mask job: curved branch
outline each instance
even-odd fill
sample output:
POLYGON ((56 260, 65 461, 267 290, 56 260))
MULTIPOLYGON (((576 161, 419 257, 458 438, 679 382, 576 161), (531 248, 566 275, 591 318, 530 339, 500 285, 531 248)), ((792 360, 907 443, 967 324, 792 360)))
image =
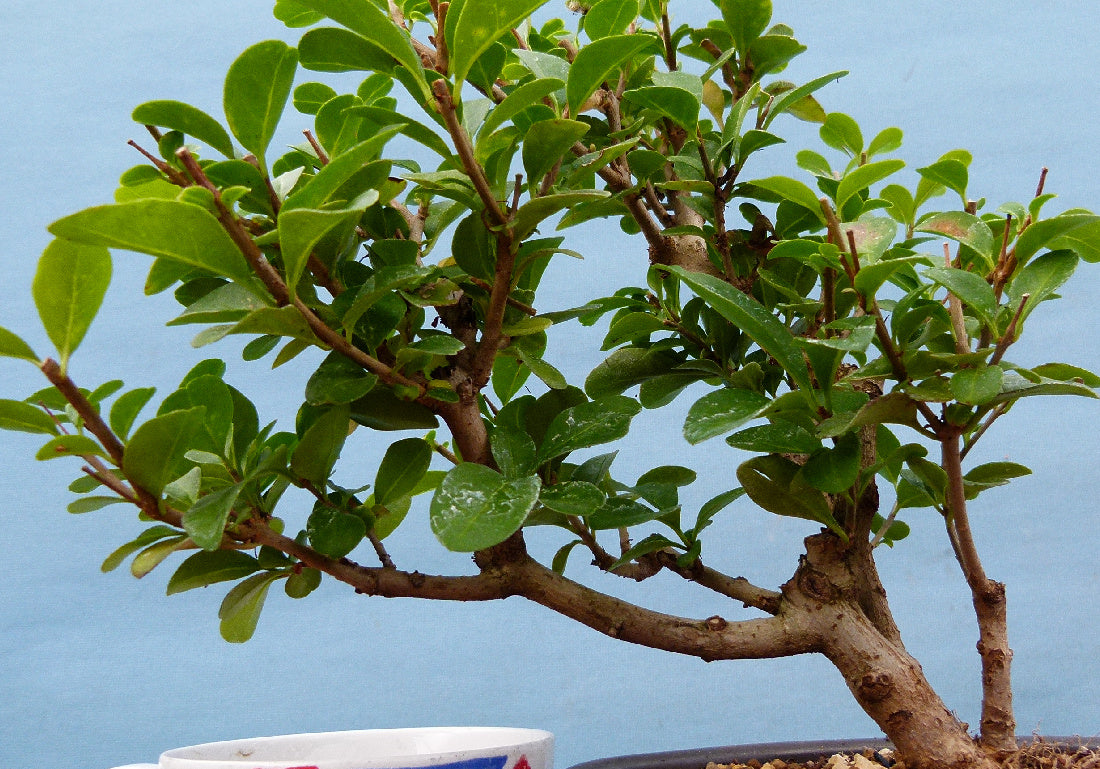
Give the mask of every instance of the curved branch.
POLYGON ((742 602, 744 606, 758 609, 772 615, 778 614, 781 608, 782 594, 778 592, 756 586, 743 577, 732 577, 702 564, 698 558, 691 567, 685 568, 678 565, 674 554, 662 552, 657 554, 661 565, 682 577, 730 598, 742 602))

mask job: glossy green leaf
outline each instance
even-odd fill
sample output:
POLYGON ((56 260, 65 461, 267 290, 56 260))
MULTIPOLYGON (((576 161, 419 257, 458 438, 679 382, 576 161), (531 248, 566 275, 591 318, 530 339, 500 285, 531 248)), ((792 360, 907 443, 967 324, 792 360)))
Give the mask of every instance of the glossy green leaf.
POLYGON ((177 569, 168 582, 167 594, 171 595, 189 590, 208 586, 215 583, 240 579, 248 576, 259 570, 259 563, 255 557, 245 552, 233 550, 205 551, 196 553, 185 560, 177 569))
POLYGON ((478 133, 478 148, 498 128, 503 125, 524 110, 564 87, 565 81, 555 78, 541 78, 523 84, 517 87, 499 104, 489 112, 478 133))
POLYGON ((564 481, 551 486, 546 486, 542 488, 539 499, 540 503, 554 511, 566 515, 587 516, 592 514, 604 504, 607 498, 605 493, 597 486, 585 481, 564 481))
POLYGON ((966 190, 968 183, 968 170, 967 165, 955 158, 946 158, 938 161, 929 166, 916 169, 923 178, 935 183, 940 184, 957 193, 965 205, 966 201, 966 190))
POLYGON ((284 261, 286 286, 291 298, 296 296, 298 283, 318 242, 332 231, 349 227, 358 221, 364 210, 378 201, 378 191, 369 190, 354 201, 350 207, 332 210, 297 208, 281 211, 278 222, 278 229, 281 253, 284 261))
POLYGON ((40 407, 26 402, 4 399, 0 399, 0 428, 5 430, 54 435, 59 435, 59 428, 52 418, 40 407))
POLYGON ((649 86, 624 92, 624 100, 639 107, 654 110, 659 114, 669 118, 689 131, 694 132, 698 122, 700 102, 693 94, 681 88, 662 86, 649 86))
POLYGON ((824 219, 819 198, 810 188, 803 183, 788 177, 774 176, 748 182, 748 184, 768 191, 809 211, 824 225, 824 219))
POLYGON ((997 366, 980 366, 982 367, 964 369, 956 373, 951 377, 950 384, 952 393, 959 402, 974 405, 982 405, 990 401, 999 394, 1003 378, 1003 370, 997 366))
POLYGON ((74 434, 72 435, 60 435, 52 439, 42 446, 36 454, 36 459, 43 460, 72 456, 92 456, 107 457, 106 453, 94 439, 83 435, 74 434))
POLYGON ((451 49, 451 72, 459 83, 466 78, 476 60, 484 53, 501 37, 520 24, 547 0, 464 0, 455 23, 453 37, 447 38, 451 49))
POLYGON ((1100 388, 1100 376, 1088 370, 1072 365, 1061 363, 1046 363, 1031 369, 1032 373, 1046 379, 1077 382, 1092 388, 1100 388))
POLYGON ((679 267, 671 267, 671 271, 687 284, 716 311, 751 337, 755 343, 772 356, 802 390, 809 391, 813 389, 808 370, 800 349, 789 329, 758 302, 718 278, 700 273, 691 272, 679 267))
POLYGON ((860 442, 856 433, 848 433, 838 438, 834 446, 823 447, 812 454, 803 466, 800 472, 801 480, 810 486, 826 493, 837 494, 850 489, 856 482, 860 467, 860 442))
POLYGON ((631 547, 616 560, 608 566, 607 570, 612 571, 617 568, 639 559, 647 555, 665 550, 683 549, 683 545, 676 543, 661 535, 653 534, 640 541, 631 547))
POLYGON ((161 414, 140 425, 127 443, 122 467, 124 475, 132 482, 155 496, 159 496, 167 484, 191 468, 191 464, 183 456, 192 447, 191 443, 202 429, 205 409, 199 407, 161 414))
POLYGON ((845 152, 853 157, 859 157, 863 150, 864 142, 862 134, 856 121, 844 113, 834 112, 827 115, 826 120, 819 131, 822 141, 827 145, 835 149, 845 152))
POLYGON ((186 511, 183 517, 183 527, 195 544, 207 551, 215 550, 220 546, 228 518, 241 490, 238 485, 223 488, 200 497, 197 502, 186 511))
POLYGON ((528 182, 534 188, 542 179, 589 130, 588 124, 580 121, 564 119, 552 119, 538 122, 530 127, 523 142, 522 159, 528 182))
POLYGON ((296 110, 304 114, 316 115, 323 104, 337 96, 336 91, 326 84, 315 82, 307 82, 299 85, 293 90, 292 102, 296 110))
POLYGON ((309 567, 305 567, 298 571, 292 572, 284 584, 284 591, 288 597, 299 599, 306 597, 320 586, 323 577, 322 572, 317 569, 309 567))
POLYGON ((350 403, 350 416, 353 421, 376 430, 432 429, 438 426, 438 421, 433 413, 424 406, 414 401, 407 401, 399 399, 390 387, 377 386, 364 396, 350 403))
POLYGON ((331 353, 310 377, 305 388, 306 402, 314 405, 351 403, 365 395, 377 384, 379 378, 338 353, 331 353))
POLYGON ((772 0, 721 0, 719 4, 723 19, 733 38, 737 50, 743 54, 749 50, 749 46, 766 31, 770 22, 772 14, 772 0))
POLYGON ((988 225, 977 216, 961 211, 951 211, 935 214, 922 220, 915 228, 916 231, 938 234, 956 241, 970 247, 992 264, 995 247, 999 247, 999 242, 995 243, 993 235, 988 225))
POLYGON ((847 202, 861 190, 879 182, 895 173, 905 166, 904 160, 884 160, 870 163, 859 166, 844 176, 837 190, 836 197, 836 205, 838 209, 843 207, 847 202))
POLYGON ((848 74, 848 71, 838 71, 817 78, 803 85, 782 94, 774 100, 763 123, 762 128, 767 129, 771 122, 779 115, 787 111, 793 111, 795 106, 802 100, 829 83, 835 81, 848 74))
POLYGON ((590 7, 584 17, 584 30, 592 41, 626 32, 631 22, 637 17, 639 10, 638 0, 600 0, 590 7))
POLYGON ((280 40, 268 40, 249 47, 231 64, 224 81, 223 104, 229 128, 242 146, 258 159, 261 169, 267 170, 265 154, 277 127, 290 94, 298 61, 297 51, 280 40))
POLYGON ((111 259, 109 251, 101 246, 79 244, 65 239, 55 239, 45 249, 39 261, 32 287, 33 298, 41 320, 51 341, 57 349, 64 369, 71 354, 78 347, 99 309, 111 279, 111 259))
POLYGON ((291 454, 290 468, 299 477, 309 481, 319 488, 324 487, 340 454, 349 430, 349 411, 347 406, 331 408, 315 420, 306 431, 291 454))
POLYGON ((88 208, 54 222, 47 229, 56 236, 84 244, 119 248, 165 258, 193 267, 202 268, 245 284, 252 281, 252 272, 240 251, 213 215, 202 206, 172 200, 142 199, 123 203, 88 208))
POLYGON ((0 357, 8 357, 27 360, 37 363, 39 359, 30 346, 19 337, 12 332, 0 326, 0 357))
POLYGON ((1007 484, 1011 479, 1032 474, 1031 469, 1021 464, 1004 461, 999 461, 984 464, 974 467, 964 475, 964 480, 971 483, 990 486, 1007 484))
POLYGON ((889 127, 879 132, 871 141, 867 147, 867 153, 869 157, 898 150, 902 146, 903 134, 902 129, 895 127, 889 127))
POLYGON ((633 417, 641 411, 641 407, 635 399, 621 395, 611 395, 567 408, 556 416, 550 424, 540 447, 538 456, 541 462, 579 449, 607 443, 626 436, 633 417))
POLYGON ((345 183, 362 170, 365 165, 376 158, 387 141, 401 131, 401 125, 389 125, 377 131, 368 139, 355 145, 331 159, 307 182, 284 201, 282 212, 297 208, 319 209, 329 203, 345 183))
POLYGON ((315 550, 331 558, 342 558, 354 550, 366 536, 367 530, 366 524, 360 516, 331 508, 320 504, 309 517, 306 528, 310 543, 315 550))
POLYGON ((1082 382, 1054 380, 1040 377, 1038 383, 1031 378, 1027 378, 1014 371, 1005 371, 1003 377, 1001 391, 990 403, 1010 402, 1025 397, 1044 395, 1073 395, 1092 398, 1100 398, 1092 387, 1082 382))
POLYGON ((345 29, 324 27, 313 29, 305 33, 299 41, 298 48, 301 65, 306 69, 325 72, 345 72, 349 71, 386 72, 392 70, 393 58, 363 37, 345 29))
POLYGON ((661 515, 660 511, 629 498, 623 497, 612 497, 607 500, 602 507, 590 513, 585 519, 587 524, 594 530, 616 529, 644 524, 656 519, 661 515))
POLYGON ((747 421, 760 415, 770 402, 768 398, 756 392, 742 389, 723 388, 704 395, 689 410, 683 429, 685 439, 693 445, 709 438, 728 433, 747 421))
MULTIPOLYGON (((570 66, 566 89, 567 101, 570 115, 574 117, 579 115, 586 100, 599 88, 602 83, 622 68, 636 55, 653 46, 654 42, 653 38, 643 35, 614 35, 597 40, 581 49, 570 66)), ((611 83, 613 90, 616 83, 611 83)))
POLYGON ((774 423, 747 428, 727 437, 726 442, 732 447, 757 453, 783 453, 810 454, 821 447, 821 442, 812 434, 801 426, 788 422, 779 421, 774 423))
POLYGON ((1061 250, 1046 253, 1028 262, 1012 279, 1008 286, 1008 294, 1015 306, 1024 301, 1023 297, 1027 295, 1026 303, 1020 317, 1021 322, 1030 314, 1039 303, 1053 296, 1058 289, 1071 277, 1078 264, 1078 257, 1073 251, 1061 250))
POLYGON ((534 442, 525 430, 509 425, 499 425, 491 432, 490 441, 491 451, 497 467, 506 478, 511 479, 526 477, 534 473, 537 468, 537 452, 534 442))
POLYGON ((585 203, 609 198, 609 193, 602 190, 583 190, 542 196, 526 202, 516 212, 513 225, 516 239, 525 239, 529 237, 543 220, 561 211, 585 203))
POLYGON ((843 537, 843 532, 835 520, 824 494, 799 480, 798 475, 800 467, 791 460, 775 455, 753 458, 739 466, 736 473, 739 482, 753 502, 764 509, 778 515, 801 518, 822 523, 843 537))
POLYGON ((431 528, 441 543, 451 551, 472 552, 499 544, 519 529, 537 501, 541 484, 537 476, 509 480, 491 468, 472 463, 463 463, 450 470, 433 497, 429 511, 431 528))
POLYGON ((320 14, 307 8, 300 0, 276 0, 273 11, 274 17, 290 28, 310 26, 321 21, 324 17, 320 14))
POLYGON ((990 285, 980 276, 971 272, 955 268, 946 268, 934 267, 925 269, 924 275, 947 289, 972 310, 988 326, 996 328, 996 318, 998 310, 998 302, 990 285))
POLYGON ((226 596, 219 609, 220 633, 225 641, 232 643, 242 643, 250 639, 254 633, 268 592, 272 583, 282 576, 278 573, 264 572, 250 577, 232 588, 226 596))
POLYGON ((233 143, 228 133, 218 121, 203 111, 186 103, 169 100, 155 100, 140 105, 132 112, 132 118, 138 123, 166 128, 180 132, 205 143, 225 156, 231 159, 235 157, 233 143))
POLYGON ((174 553, 183 548, 188 544, 186 535, 179 535, 158 542, 146 548, 137 554, 131 563, 130 571, 133 576, 139 579, 144 577, 174 553))
POLYGON ((432 456, 432 449, 428 442, 419 438, 408 438, 397 441, 389 446, 377 471, 374 486, 374 495, 377 503, 385 505, 410 495, 420 482, 428 470, 432 456))

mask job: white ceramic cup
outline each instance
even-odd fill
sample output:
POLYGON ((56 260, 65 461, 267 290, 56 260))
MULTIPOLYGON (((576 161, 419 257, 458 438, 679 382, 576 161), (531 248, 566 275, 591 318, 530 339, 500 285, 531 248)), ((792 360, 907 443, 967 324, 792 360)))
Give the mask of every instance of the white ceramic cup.
POLYGON ((215 742, 169 750, 161 755, 158 764, 134 764, 114 769, 424 769, 553 769, 553 735, 541 730, 496 727, 428 727, 299 734, 215 742))

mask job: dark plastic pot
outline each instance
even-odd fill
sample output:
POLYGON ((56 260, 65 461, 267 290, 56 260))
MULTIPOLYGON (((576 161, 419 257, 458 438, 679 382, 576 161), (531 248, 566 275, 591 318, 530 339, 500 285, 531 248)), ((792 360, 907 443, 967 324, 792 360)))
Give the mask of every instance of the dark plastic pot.
POLYGON ((787 761, 805 761, 840 753, 860 752, 868 748, 879 750, 890 745, 884 739, 877 739, 766 743, 713 747, 643 754, 628 755, 590 761, 576 765, 570 769, 703 769, 711 762, 722 764, 743 763, 753 759, 763 762, 777 758, 787 761))
MULTIPOLYGON (((890 743, 882 738, 868 739, 748 744, 630 755, 594 760, 575 765, 569 769, 703 769, 711 762, 720 764, 743 763, 755 759, 762 762, 778 758, 787 761, 806 761, 830 756, 837 753, 858 753, 867 749, 878 750, 890 747, 890 743)), ((1100 747, 1100 740, 1075 737, 1043 737, 1044 742, 1075 747, 1082 745, 1094 748, 1100 747)), ((1019 737, 1021 743, 1029 741, 1031 737, 1019 737)))

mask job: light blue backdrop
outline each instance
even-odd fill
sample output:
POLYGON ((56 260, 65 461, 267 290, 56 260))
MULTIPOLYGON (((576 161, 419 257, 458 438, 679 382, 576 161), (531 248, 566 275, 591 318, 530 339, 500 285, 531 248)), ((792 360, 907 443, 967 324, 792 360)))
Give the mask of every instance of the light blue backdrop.
MULTIPOLYGON (((331 583, 301 604, 273 592, 254 641, 233 647, 218 638, 216 614, 222 587, 164 598, 167 569, 138 583, 125 573, 98 574, 103 557, 140 527, 121 507, 77 517, 64 512, 76 467, 34 463, 35 437, 5 433, 0 440, 0 767, 92 768, 149 759, 168 747, 229 737, 296 731, 430 724, 475 723, 544 727, 558 734, 558 766, 618 753, 765 740, 871 735, 876 729, 853 703, 838 674, 820 659, 708 664, 623 645, 519 600, 471 606, 364 599, 331 583)), ((1055 3, 778 2, 775 20, 789 23, 810 50, 786 73, 795 82, 844 67, 853 73, 821 94, 827 108, 855 115, 868 135, 893 124, 906 130, 904 157, 917 167, 960 145, 975 151, 970 190, 994 201, 1029 199, 1043 165, 1062 206, 1100 207, 1096 14, 1090 0, 1055 3)), ((29 300, 29 285, 50 221, 79 208, 109 201, 119 172, 140 160, 124 141, 146 137, 128 118, 133 106, 149 99, 179 98, 219 115, 223 71, 244 46, 268 37, 296 38, 272 19, 267 0, 66 0, 56 3, 7 0, 0 12, 0 252, 6 277, 0 299, 0 324, 23 333, 37 350, 48 349, 29 300)), ((1034 466, 1036 475, 982 497, 973 515, 989 573, 1008 582, 1020 732, 1100 733, 1097 520, 1100 403, 1062 399, 1019 405, 1013 429, 990 437, 983 459, 1005 457, 1034 466)), ((967 596, 934 513, 914 513, 914 536, 880 560, 906 640, 948 702, 966 721, 978 722, 976 632, 967 596)), ((119 375, 130 385, 169 388, 203 355, 187 347, 190 331, 148 332, 146 321, 173 317, 171 302, 141 296, 146 258, 120 253, 106 307, 73 363, 73 376, 84 385, 119 375)), ((728 510, 711 535, 711 564, 771 586, 788 577, 809 525, 756 515, 746 506, 728 510)), ((1029 366, 1057 357, 1100 370, 1094 295, 1100 288, 1100 270, 1088 267, 1053 312, 1038 313, 1011 358, 1029 366)), ((595 229, 570 235, 588 261, 555 266, 567 280, 555 307, 574 306, 616 284, 625 269, 643 281, 644 246, 595 229)), ((668 579, 638 587, 596 575, 595 584, 665 610, 699 617, 732 609, 668 579)), ((722 445, 691 449, 679 439, 677 418, 640 418, 619 460, 625 477, 640 469, 653 446, 672 447, 687 465, 722 445)), ((470 566, 433 545, 421 512, 396 535, 392 550, 400 566, 451 572, 470 566)), ((233 366, 230 379, 289 425, 295 389, 261 367, 233 366)), ((754 175, 788 171, 795 150, 818 146, 813 129, 795 127, 791 144, 762 153, 754 175)), ((0 361, 0 397, 22 397, 45 384, 31 367, 0 361)), ((571 357, 571 335, 599 333, 570 328, 555 343, 550 357, 562 368, 581 375, 599 359, 571 357)), ((297 142, 308 121, 289 114, 282 141, 297 142)), ((729 485, 712 476, 694 493, 696 502, 729 485)), ((706 0, 692 0, 679 15, 710 11, 706 0)), ((288 369, 299 385, 310 372, 305 361, 288 369)), ((557 544, 535 536, 537 549, 557 544)))

